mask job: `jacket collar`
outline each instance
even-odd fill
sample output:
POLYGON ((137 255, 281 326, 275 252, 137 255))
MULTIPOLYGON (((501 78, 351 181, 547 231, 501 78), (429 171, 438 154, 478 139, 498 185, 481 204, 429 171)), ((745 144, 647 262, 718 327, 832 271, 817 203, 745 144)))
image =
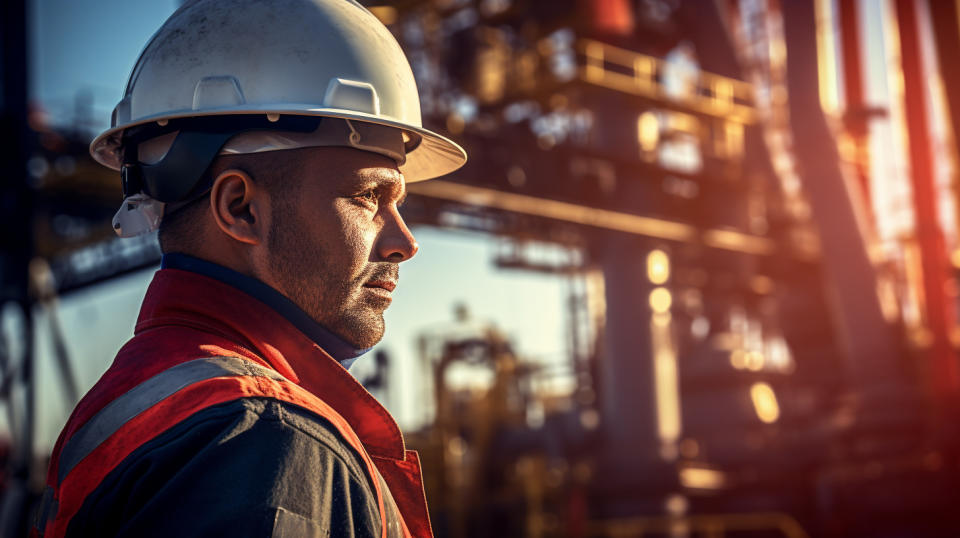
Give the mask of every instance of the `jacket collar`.
POLYGON ((284 317, 300 331, 316 343, 348 370, 356 359, 369 351, 369 349, 356 349, 315 321, 292 301, 276 290, 259 280, 218 264, 181 253, 164 253, 161 262, 161 268, 179 269, 196 273, 215 279, 232 286, 260 301, 284 317))
POLYGON ((405 456, 404 442, 398 426, 386 409, 337 361, 284 317, 262 302, 232 286, 206 276, 178 269, 161 269, 155 275, 145 297, 135 330, 136 334, 159 326, 174 325, 186 326, 228 338, 245 347, 263 359, 280 374, 303 387, 327 403, 349 423, 372 456, 402 460, 405 456))

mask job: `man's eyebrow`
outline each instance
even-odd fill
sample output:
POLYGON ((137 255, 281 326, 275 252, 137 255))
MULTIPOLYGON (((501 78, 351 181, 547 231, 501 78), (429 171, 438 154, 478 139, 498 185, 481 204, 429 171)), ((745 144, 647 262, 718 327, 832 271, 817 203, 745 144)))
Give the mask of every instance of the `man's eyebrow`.
POLYGON ((365 173, 363 171, 352 178, 351 183, 355 188, 381 188, 394 186, 403 182, 403 176, 399 174, 385 174, 376 172, 372 173, 365 173))
POLYGON ((371 178, 371 182, 379 189, 384 188, 400 190, 403 194, 397 202, 396 205, 398 207, 402 206, 406 201, 408 193, 402 173, 393 173, 395 174, 377 175, 380 177, 371 178))

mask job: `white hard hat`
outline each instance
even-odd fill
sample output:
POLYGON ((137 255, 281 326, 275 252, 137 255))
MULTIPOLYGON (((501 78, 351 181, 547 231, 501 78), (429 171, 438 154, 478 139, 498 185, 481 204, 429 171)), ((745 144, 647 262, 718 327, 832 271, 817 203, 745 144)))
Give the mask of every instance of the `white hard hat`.
MULTIPOLYGON (((411 68, 395 38, 377 18, 354 0, 198 0, 185 3, 166 21, 145 47, 131 73, 123 99, 114 109, 110 128, 91 142, 91 155, 99 162, 118 171, 135 157, 138 143, 175 132, 185 136, 180 148, 174 143, 168 154, 178 174, 187 160, 213 159, 238 132, 249 136, 239 147, 259 146, 258 151, 302 147, 325 136, 306 136, 319 129, 319 122, 298 124, 296 118, 335 118, 349 137, 349 142, 316 145, 347 145, 387 154, 397 153, 394 149, 379 151, 383 144, 367 142, 366 138, 384 141, 384 130, 402 135, 399 168, 409 183, 450 173, 465 164, 466 152, 454 142, 422 127, 419 98, 411 68), (249 133, 271 130, 297 134, 284 145, 251 143, 249 133)), ((172 201, 143 189, 150 196, 166 203, 172 201)))

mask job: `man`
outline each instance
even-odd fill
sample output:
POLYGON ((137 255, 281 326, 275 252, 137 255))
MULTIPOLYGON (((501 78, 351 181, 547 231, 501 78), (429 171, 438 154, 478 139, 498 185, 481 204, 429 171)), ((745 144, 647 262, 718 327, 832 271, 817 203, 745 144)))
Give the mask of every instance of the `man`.
POLYGON ((101 379, 76 407, 55 448, 36 532, 45 536, 426 536, 431 534, 416 454, 406 450, 394 420, 344 369, 384 335, 383 313, 398 282, 398 264, 415 255, 418 246, 399 213, 408 182, 427 179, 458 169, 467 157, 456 144, 421 127, 418 98, 410 67, 392 36, 369 12, 349 0, 200 0, 183 5, 158 31, 139 58, 109 129, 94 141, 90 150, 99 161, 121 171, 125 198, 113 225, 125 237, 158 228, 164 259, 146 295, 134 334, 101 379))

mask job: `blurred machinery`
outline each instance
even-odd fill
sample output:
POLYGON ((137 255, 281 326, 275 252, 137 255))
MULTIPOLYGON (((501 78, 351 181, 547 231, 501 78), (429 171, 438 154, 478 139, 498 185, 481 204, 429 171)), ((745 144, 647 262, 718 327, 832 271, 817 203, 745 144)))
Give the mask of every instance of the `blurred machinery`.
MULTIPOLYGON (((424 108, 434 126, 445 127, 471 150, 467 169, 448 179, 414 185, 409 220, 434 225, 475 229, 509 238, 514 246, 497 262, 504 267, 602 278, 603 317, 579 316, 584 306, 571 302, 572 335, 583 335, 571 358, 577 388, 564 398, 534 390, 538 371, 513 356, 497 334, 478 339, 433 335, 437 410, 432 426, 410 441, 435 451, 435 523, 448 535, 895 536, 948 535, 958 522, 946 502, 958 469, 953 417, 957 387, 953 283, 936 195, 921 32, 927 5, 894 1, 884 18, 896 22, 892 36, 905 82, 902 97, 915 232, 911 237, 883 238, 871 201, 870 126, 888 111, 868 106, 858 2, 799 2, 453 1, 373 5, 405 45, 426 95, 424 108), (486 364, 495 373, 484 390, 451 388, 443 373, 455 361, 486 364), (534 254, 540 241, 562 245, 578 254, 569 266, 544 265, 534 254), (830 109, 826 94, 843 90, 844 110, 830 109)), ((941 60, 960 44, 955 23, 942 23, 936 38, 941 60)))
MULTIPOLYGON (((399 0, 365 3, 394 31, 410 58, 421 89, 425 123, 459 140, 472 156, 468 166, 450 178, 411 185, 405 217, 415 224, 474 230, 498 236, 509 245, 495 261, 500 267, 565 275, 571 280, 569 371, 556 373, 518 355, 508 338, 491 326, 424 334, 420 350, 433 379, 433 415, 425 428, 408 434, 408 444, 420 451, 437 536, 949 536, 960 523, 949 501, 958 478, 956 315, 955 234, 946 236, 936 177, 931 109, 945 111, 947 130, 960 129, 960 71, 950 61, 960 48, 955 2, 892 0, 882 11, 895 96, 887 108, 870 105, 862 1, 792 2, 769 0, 399 0), (877 211, 881 176, 871 141, 882 116, 903 123, 910 226, 890 232, 889 215, 877 211), (570 254, 564 262, 537 257, 540 244, 558 245, 570 254), (944 101, 938 109, 926 79, 942 81, 944 101), (573 383, 550 383, 559 374, 573 383), (940 63, 924 62, 932 50, 940 63)), ((85 133, 49 129, 26 105, 22 1, 3 6, 3 131, 3 168, 3 299, 19 310, 24 341, 30 343, 30 311, 62 294, 153 263, 160 257, 152 238, 118 241, 108 237, 117 179, 86 157, 85 133)), ((0 353, 1 391, 17 434, 4 482, 4 510, 9 514, 29 504, 32 349, 28 343, 15 361, 6 345, 0 353)), ((383 386, 385 357, 369 384, 383 386)))

